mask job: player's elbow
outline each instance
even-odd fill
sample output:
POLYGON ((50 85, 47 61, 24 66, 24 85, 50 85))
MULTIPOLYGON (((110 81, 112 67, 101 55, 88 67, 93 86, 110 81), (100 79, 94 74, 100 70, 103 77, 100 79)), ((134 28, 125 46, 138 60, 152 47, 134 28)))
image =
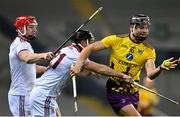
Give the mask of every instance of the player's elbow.
POLYGON ((30 59, 29 59, 28 55, 24 55, 26 56, 20 56, 20 58, 23 62, 28 63, 30 63, 30 59))
POLYGON ((29 53, 25 51, 26 52, 21 52, 19 55, 20 60, 28 64, 31 63, 32 59, 30 58, 32 58, 30 53, 29 53))
POLYGON ((24 62, 28 64, 32 63, 30 59, 25 59, 24 62))

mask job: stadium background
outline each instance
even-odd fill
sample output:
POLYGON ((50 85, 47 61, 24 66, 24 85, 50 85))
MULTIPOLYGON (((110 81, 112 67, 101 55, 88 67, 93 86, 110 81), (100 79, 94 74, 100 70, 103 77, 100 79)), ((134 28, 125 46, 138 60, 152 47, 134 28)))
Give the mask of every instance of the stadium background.
MULTIPOLYGON (((156 48, 157 54, 157 65, 159 65, 163 59, 166 59, 173 56, 177 59, 180 55, 180 29, 180 15, 178 14, 180 1, 178 0, 102 0, 53 0, 49 1, 39 0, 0 0, 0 55, 1 53, 0 62, 0 116, 11 116, 8 105, 7 96, 10 80, 8 58, 9 46, 11 42, 16 35, 13 24, 15 18, 22 15, 32 15, 36 16, 39 26, 39 30, 38 39, 32 43, 36 52, 49 51, 53 51, 77 28, 100 6, 104 7, 100 14, 88 24, 85 28, 92 31, 97 40, 111 34, 121 34, 129 32, 129 19, 133 14, 142 13, 146 14, 150 16, 152 25, 150 38, 147 40, 156 48)), ((94 115, 98 116, 103 115, 115 115, 107 102, 105 92, 105 83, 107 78, 103 77, 102 79, 98 80, 94 78, 79 78, 77 82, 78 95, 79 115, 94 115)), ((175 100, 180 101, 180 93, 179 89, 180 77, 179 79, 180 71, 179 67, 176 69, 171 71, 167 71, 160 75, 156 80, 155 85, 158 91, 162 94, 175 100)), ((73 110, 73 105, 72 86, 70 82, 69 84, 65 89, 60 97, 58 97, 58 102, 63 115, 74 115, 73 110)), ((163 99, 161 99, 156 111, 156 115, 180 115, 180 106, 171 103, 163 99)), ((105 64, 108 64, 108 56, 109 50, 94 54, 90 57, 97 62, 105 64)), ((145 76, 143 73, 142 78, 145 76)))

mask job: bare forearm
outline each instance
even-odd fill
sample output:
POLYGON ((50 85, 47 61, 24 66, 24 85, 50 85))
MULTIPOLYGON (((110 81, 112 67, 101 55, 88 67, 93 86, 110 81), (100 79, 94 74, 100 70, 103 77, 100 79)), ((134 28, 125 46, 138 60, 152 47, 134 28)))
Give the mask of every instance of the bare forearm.
POLYGON ((89 55, 93 52, 99 51, 105 49, 105 47, 99 40, 98 42, 94 42, 96 43, 91 44, 85 48, 84 48, 80 54, 78 59, 74 67, 71 68, 71 75, 77 75, 79 72, 80 74, 80 72, 85 60, 89 57, 89 55))
POLYGON ((44 56, 42 54, 34 53, 29 53, 29 54, 25 56, 24 61, 27 63, 35 63, 39 62, 39 61, 44 59, 44 56))
POLYGON ((151 72, 152 73, 147 74, 147 78, 148 77, 152 80, 159 76, 162 70, 160 68, 160 66, 158 67, 151 72))
POLYGON ((95 71, 93 71, 99 74, 103 74, 102 75, 116 77, 123 78, 123 76, 124 74, 120 72, 116 71, 109 67, 105 65, 100 64, 102 65, 99 64, 100 67, 95 71))
POLYGON ((164 60, 160 66, 156 68, 154 63, 155 62, 151 60, 153 59, 149 59, 146 63, 146 65, 147 77, 149 77, 151 79, 155 79, 160 74, 162 70, 167 70, 174 69, 177 65, 177 61, 178 60, 174 59, 174 57, 171 57, 171 58, 164 60))
POLYGON ((84 69, 78 74, 76 75, 80 76, 85 77, 87 76, 90 76, 91 75, 91 71, 89 71, 84 69))
POLYGON ((102 75, 116 77, 122 78, 126 75, 118 71, 116 71, 108 66, 106 65, 100 64, 89 60, 86 64, 83 65, 83 68, 88 70, 102 75))
POLYGON ((105 49, 105 46, 99 41, 96 42, 92 44, 91 44, 82 50, 81 54, 80 55, 76 64, 76 68, 81 68, 85 60, 89 57, 91 53, 105 49))
POLYGON ((49 60, 49 61, 53 59, 54 58, 54 54, 52 52, 40 53, 32 53, 28 51, 21 51, 19 54, 19 58, 26 63, 30 64, 39 62, 41 60, 49 60))
POLYGON ((81 53, 77 61, 76 65, 79 66, 81 67, 79 68, 81 68, 84 62, 89 56, 91 53, 91 49, 87 48, 84 48, 81 53))

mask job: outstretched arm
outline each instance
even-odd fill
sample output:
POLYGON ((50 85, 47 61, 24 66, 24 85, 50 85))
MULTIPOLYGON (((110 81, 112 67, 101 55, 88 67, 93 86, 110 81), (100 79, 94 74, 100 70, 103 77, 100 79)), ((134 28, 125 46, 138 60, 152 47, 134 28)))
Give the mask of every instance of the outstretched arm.
POLYGON ((154 79, 158 76, 160 75, 158 74, 160 74, 162 70, 167 70, 175 68, 177 66, 176 62, 177 64, 177 60, 174 60, 173 56, 172 58, 165 60, 164 60, 162 64, 156 68, 154 61, 152 59, 148 59, 145 65, 145 68, 147 73, 147 77, 148 77, 153 80, 154 79))
POLYGON ((71 74, 74 75, 78 75, 76 74, 80 73, 82 67, 85 60, 89 57, 92 52, 94 52, 105 49, 105 47, 102 43, 101 41, 96 41, 98 42, 93 42, 95 43, 91 44, 85 48, 84 48, 80 54, 78 59, 74 67, 71 68, 71 74))
POLYGON ((89 71, 93 71, 93 72, 107 76, 109 76, 121 78, 127 82, 131 82, 132 84, 133 80, 130 76, 129 76, 125 74, 118 71, 116 71, 109 67, 105 65, 96 63, 92 61, 90 61, 82 66, 84 67, 82 68, 89 70, 89 71))
POLYGON ((91 75, 91 71, 84 69, 82 69, 80 73, 76 75, 84 77, 89 76, 91 75))
POLYGON ((54 58, 54 54, 52 52, 42 53, 32 53, 28 51, 24 50, 25 51, 21 51, 19 54, 19 58, 26 63, 29 63, 30 64, 39 62, 41 60, 49 60, 49 61, 54 58))

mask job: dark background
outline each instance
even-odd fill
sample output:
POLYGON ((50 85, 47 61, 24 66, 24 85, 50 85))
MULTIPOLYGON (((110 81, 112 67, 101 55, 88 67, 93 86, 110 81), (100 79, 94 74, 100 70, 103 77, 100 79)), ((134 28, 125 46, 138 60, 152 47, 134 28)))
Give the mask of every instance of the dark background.
MULTIPOLYGON (((65 40, 69 37, 71 33, 75 30, 87 19, 93 14, 95 10, 102 6, 103 10, 99 13, 97 17, 90 21, 85 28, 89 30, 93 33, 97 41, 104 37, 111 34, 123 34, 129 32, 129 21, 131 16, 138 13, 143 13, 148 15, 151 19, 151 34, 148 40, 156 49, 157 55, 157 59, 156 64, 159 65, 163 60, 173 56, 177 59, 180 55, 180 29, 180 16, 178 12, 180 11, 180 0, 53 0, 49 1, 41 0, 0 0, 0 55, 1 53, 0 62, 0 116, 7 116, 11 115, 8 106, 7 95, 10 83, 9 67, 8 60, 9 45, 16 35, 13 25, 13 23, 16 17, 24 15, 32 15, 36 17, 39 25, 39 30, 38 39, 33 42, 32 44, 36 52, 53 51, 65 40)), ((79 78, 77 82, 78 93, 79 115, 114 115, 106 100, 105 89, 105 82, 107 78, 103 77, 102 79, 98 80, 92 77, 93 78, 79 78)), ((164 71, 155 81, 155 86, 160 93, 172 99, 180 101, 180 94, 179 87, 180 89, 179 66, 175 70, 169 71, 164 71)), ((63 115, 73 115, 73 105, 72 86, 70 82, 64 91, 64 93, 57 99, 63 115)), ((172 116, 176 115, 180 115, 180 106, 173 104, 167 100, 161 99, 156 112, 157 115, 168 115, 172 116)), ((92 55, 91 57, 94 61, 105 64, 108 64, 109 51, 107 50, 92 55)), ((142 76, 142 80, 145 75, 143 71, 142 76)))

